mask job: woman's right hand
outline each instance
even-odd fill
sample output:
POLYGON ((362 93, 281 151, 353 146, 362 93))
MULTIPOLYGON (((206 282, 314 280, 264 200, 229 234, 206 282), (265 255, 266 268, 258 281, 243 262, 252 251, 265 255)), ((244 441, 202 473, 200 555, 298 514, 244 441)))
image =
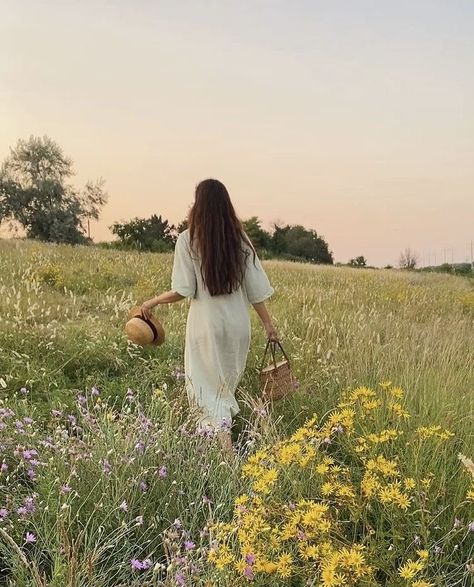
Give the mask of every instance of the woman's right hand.
POLYGON ((269 322, 270 323, 265 323, 265 329, 268 340, 272 341, 273 342, 278 342, 279 338, 278 333, 274 326, 273 327, 273 323, 269 322))

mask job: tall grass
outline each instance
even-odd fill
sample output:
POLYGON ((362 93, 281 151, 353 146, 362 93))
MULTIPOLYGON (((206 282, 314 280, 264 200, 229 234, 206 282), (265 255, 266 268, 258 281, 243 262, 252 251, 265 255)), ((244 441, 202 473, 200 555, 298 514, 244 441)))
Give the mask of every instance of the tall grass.
MULTIPOLYGON (((283 442, 315 412, 319 431, 347 391, 363 385, 377 390, 387 379, 406 391, 402 406, 411 416, 397 424, 383 409, 373 419, 361 417, 355 427, 360 439, 394 426, 405 434, 383 453, 398 460, 403 475, 419 482, 431 472, 435 479, 422 530, 418 508, 389 517, 382 506, 378 515, 376 574, 358 577, 359 585, 417 585, 400 577, 399 570, 417 539, 430 555, 426 585, 470 585, 474 510, 467 499, 471 481, 456 454, 474 455, 474 286, 471 280, 447 275, 311 266, 271 260, 265 264, 277 292, 269 305, 300 383, 298 393, 271 409, 259 402, 256 370, 264 347, 263 333, 256 320, 247 371, 239 391, 243 410, 235 425, 241 455, 230 464, 220 453, 215 441, 195 434, 179 374, 182 369, 186 303, 158 308, 168 339, 161 348, 141 349, 127 343, 122 329, 128 307, 170 287, 171 256, 3 240, 0 245, 0 461, 6 465, 0 475, 0 507, 9 513, 0 522, 0 559, 5 585, 91 586, 144 585, 237 585, 252 581, 260 585, 323 585, 316 561, 285 576, 240 574, 236 567, 219 569, 209 558, 217 521, 234 522, 234 498, 253 489, 240 467, 255 450, 283 442), (417 428, 434 425, 453 431, 454 437, 421 445, 415 441, 417 428), (388 529, 394 519, 398 528, 388 529), (398 536, 393 547, 392 531, 398 536)), ((276 506, 283 508, 290 497, 332 501, 318 494, 311 470, 291 473, 292 489, 275 487, 276 506)), ((355 449, 356 436, 342 437, 337 459, 357 476, 364 474, 364 463, 355 449)), ((354 543, 365 535, 360 526, 352 526, 354 543)))

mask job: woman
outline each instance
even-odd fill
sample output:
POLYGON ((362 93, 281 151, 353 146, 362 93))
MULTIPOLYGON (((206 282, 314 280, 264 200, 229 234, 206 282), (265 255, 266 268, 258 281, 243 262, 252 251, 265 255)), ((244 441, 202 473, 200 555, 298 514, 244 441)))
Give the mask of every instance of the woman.
MULTIPOLYGON (((171 303, 187 298, 191 298, 186 331, 185 358, 186 390, 190 404, 198 406, 201 414, 200 423, 221 431, 229 431, 233 417, 240 411, 235 398, 235 391, 245 368, 249 348, 251 331, 248 307, 252 304, 260 318, 269 339, 276 340, 277 334, 264 303, 274 292, 256 254, 237 217, 225 186, 215 179, 207 179, 196 186, 195 201, 189 215, 189 228, 179 235, 175 250, 171 290, 147 301, 142 306, 143 313, 147 318, 152 308, 159 304, 171 303)), ((226 434, 224 444, 230 445, 230 434, 226 434)))

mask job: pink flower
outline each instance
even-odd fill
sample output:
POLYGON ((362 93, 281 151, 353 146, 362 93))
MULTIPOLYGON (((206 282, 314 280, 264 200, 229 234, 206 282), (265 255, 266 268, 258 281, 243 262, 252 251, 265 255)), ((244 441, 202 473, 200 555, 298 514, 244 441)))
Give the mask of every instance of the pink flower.
POLYGON ((25 536, 25 542, 28 543, 35 543, 36 541, 36 537, 33 533, 29 532, 27 532, 25 536))

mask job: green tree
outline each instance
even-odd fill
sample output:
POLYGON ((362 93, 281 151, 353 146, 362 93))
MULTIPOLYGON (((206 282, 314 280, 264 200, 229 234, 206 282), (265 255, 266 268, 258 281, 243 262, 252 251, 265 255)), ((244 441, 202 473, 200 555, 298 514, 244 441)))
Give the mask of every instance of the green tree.
POLYGON ((290 255, 300 257, 313 263, 333 263, 332 254, 329 252, 327 244, 322 238, 318 236, 315 230, 306 230, 302 225, 291 226, 286 234, 287 250, 290 255))
POLYGON ((176 228, 165 219, 155 214, 147 219, 135 218, 127 222, 121 223, 116 222, 110 228, 113 234, 117 236, 121 245, 142 250, 160 252, 172 250, 176 240, 176 228))
POLYGON ((353 267, 366 267, 367 263, 367 262, 364 256, 359 256, 355 258, 354 258, 349 261, 349 265, 353 267))
POLYGON ((58 144, 48 137, 32 137, 27 140, 20 140, 0 167, 0 222, 17 222, 25 229, 27 237, 53 242, 64 242, 74 244, 88 242, 84 232, 87 219, 98 219, 100 211, 107 199, 102 180, 87 183, 83 190, 79 190, 68 183, 74 172, 71 160, 65 156, 58 144))
POLYGON ((261 227, 261 221, 256 215, 246 220, 243 220, 242 223, 244 230, 254 246, 258 251, 262 251, 268 249, 270 245, 271 238, 270 234, 261 227))

